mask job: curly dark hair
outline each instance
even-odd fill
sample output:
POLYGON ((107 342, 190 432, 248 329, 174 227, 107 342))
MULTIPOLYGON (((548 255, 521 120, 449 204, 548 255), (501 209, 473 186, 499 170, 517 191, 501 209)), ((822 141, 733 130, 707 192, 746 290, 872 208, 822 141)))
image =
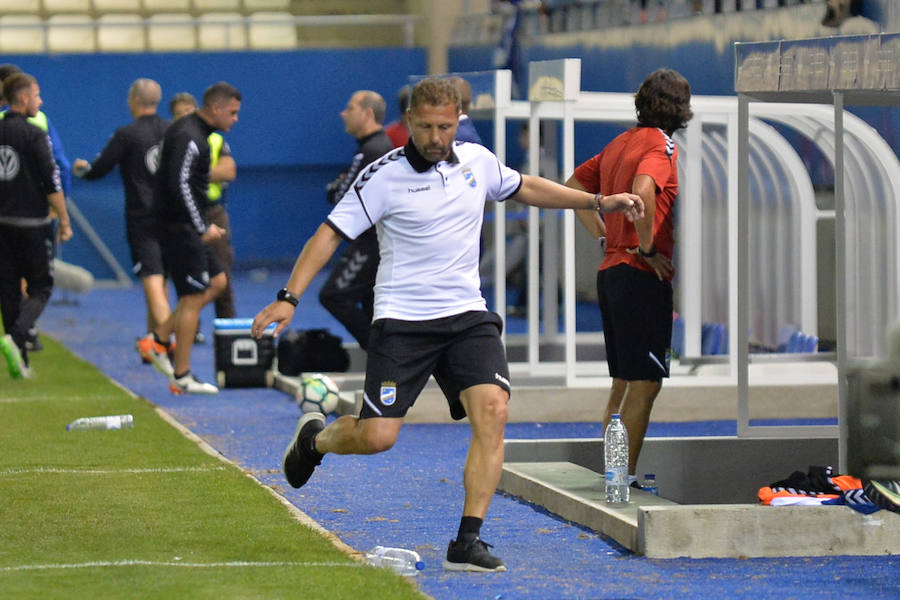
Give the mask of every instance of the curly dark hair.
POLYGON ((431 76, 420 81, 413 87, 410 99, 409 107, 409 111, 412 112, 414 108, 420 105, 440 106, 448 104, 456 105, 458 111, 461 107, 461 97, 458 89, 450 78, 431 76))
POLYGON ((652 127, 658 127, 670 135, 679 129, 685 127, 688 121, 692 118, 693 114, 690 108, 690 86, 686 79, 678 72, 670 69, 658 69, 649 75, 643 82, 635 96, 635 104, 639 126, 652 127))

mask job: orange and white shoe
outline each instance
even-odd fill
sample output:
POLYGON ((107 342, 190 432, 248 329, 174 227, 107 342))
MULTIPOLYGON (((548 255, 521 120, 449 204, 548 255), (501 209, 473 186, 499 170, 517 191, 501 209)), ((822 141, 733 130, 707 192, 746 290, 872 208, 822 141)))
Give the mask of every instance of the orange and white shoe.
POLYGON ((149 333, 138 341, 138 348, 142 358, 150 361, 154 366, 158 370, 171 379, 174 374, 174 369, 171 361, 168 355, 169 348, 155 340, 153 333, 149 333))

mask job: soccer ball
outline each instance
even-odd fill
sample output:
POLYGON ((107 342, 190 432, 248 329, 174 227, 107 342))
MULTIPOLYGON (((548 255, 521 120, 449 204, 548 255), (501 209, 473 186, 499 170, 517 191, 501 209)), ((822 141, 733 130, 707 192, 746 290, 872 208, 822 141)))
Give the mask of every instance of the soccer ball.
POLYGON ((332 379, 325 375, 317 373, 303 377, 297 401, 302 412, 319 412, 327 415, 337 410, 339 399, 339 388, 332 379))

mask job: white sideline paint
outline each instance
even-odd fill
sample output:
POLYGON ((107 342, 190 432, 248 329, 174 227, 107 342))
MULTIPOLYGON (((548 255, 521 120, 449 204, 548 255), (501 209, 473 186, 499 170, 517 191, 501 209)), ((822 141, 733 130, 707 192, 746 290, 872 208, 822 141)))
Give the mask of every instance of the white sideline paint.
POLYGON ((343 567, 356 568, 364 566, 360 563, 312 562, 297 562, 279 561, 265 562, 237 561, 205 563, 193 563, 174 561, 124 560, 120 561, 99 561, 82 563, 21 565, 14 566, 0 567, 0 572, 77 569, 89 568, 127 567, 140 566, 163 567, 204 568, 291 567, 327 568, 334 567, 343 567))
POLYGON ((75 469, 45 468, 47 467, 8 469, 0 470, 0 476, 27 474, 104 474, 120 474, 127 473, 131 474, 158 473, 201 472, 223 471, 227 468, 223 466, 208 466, 206 467, 179 467, 106 469, 75 469))

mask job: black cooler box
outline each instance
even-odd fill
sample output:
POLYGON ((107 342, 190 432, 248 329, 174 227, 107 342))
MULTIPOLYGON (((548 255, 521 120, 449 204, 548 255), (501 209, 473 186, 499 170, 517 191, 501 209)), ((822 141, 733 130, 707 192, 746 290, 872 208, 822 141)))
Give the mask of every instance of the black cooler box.
POLYGON ((214 342, 216 379, 219 387, 271 387, 274 380, 273 363, 275 356, 274 323, 265 330, 262 338, 257 340, 251 336, 252 319, 247 318, 225 319, 215 318, 214 323, 214 342))

